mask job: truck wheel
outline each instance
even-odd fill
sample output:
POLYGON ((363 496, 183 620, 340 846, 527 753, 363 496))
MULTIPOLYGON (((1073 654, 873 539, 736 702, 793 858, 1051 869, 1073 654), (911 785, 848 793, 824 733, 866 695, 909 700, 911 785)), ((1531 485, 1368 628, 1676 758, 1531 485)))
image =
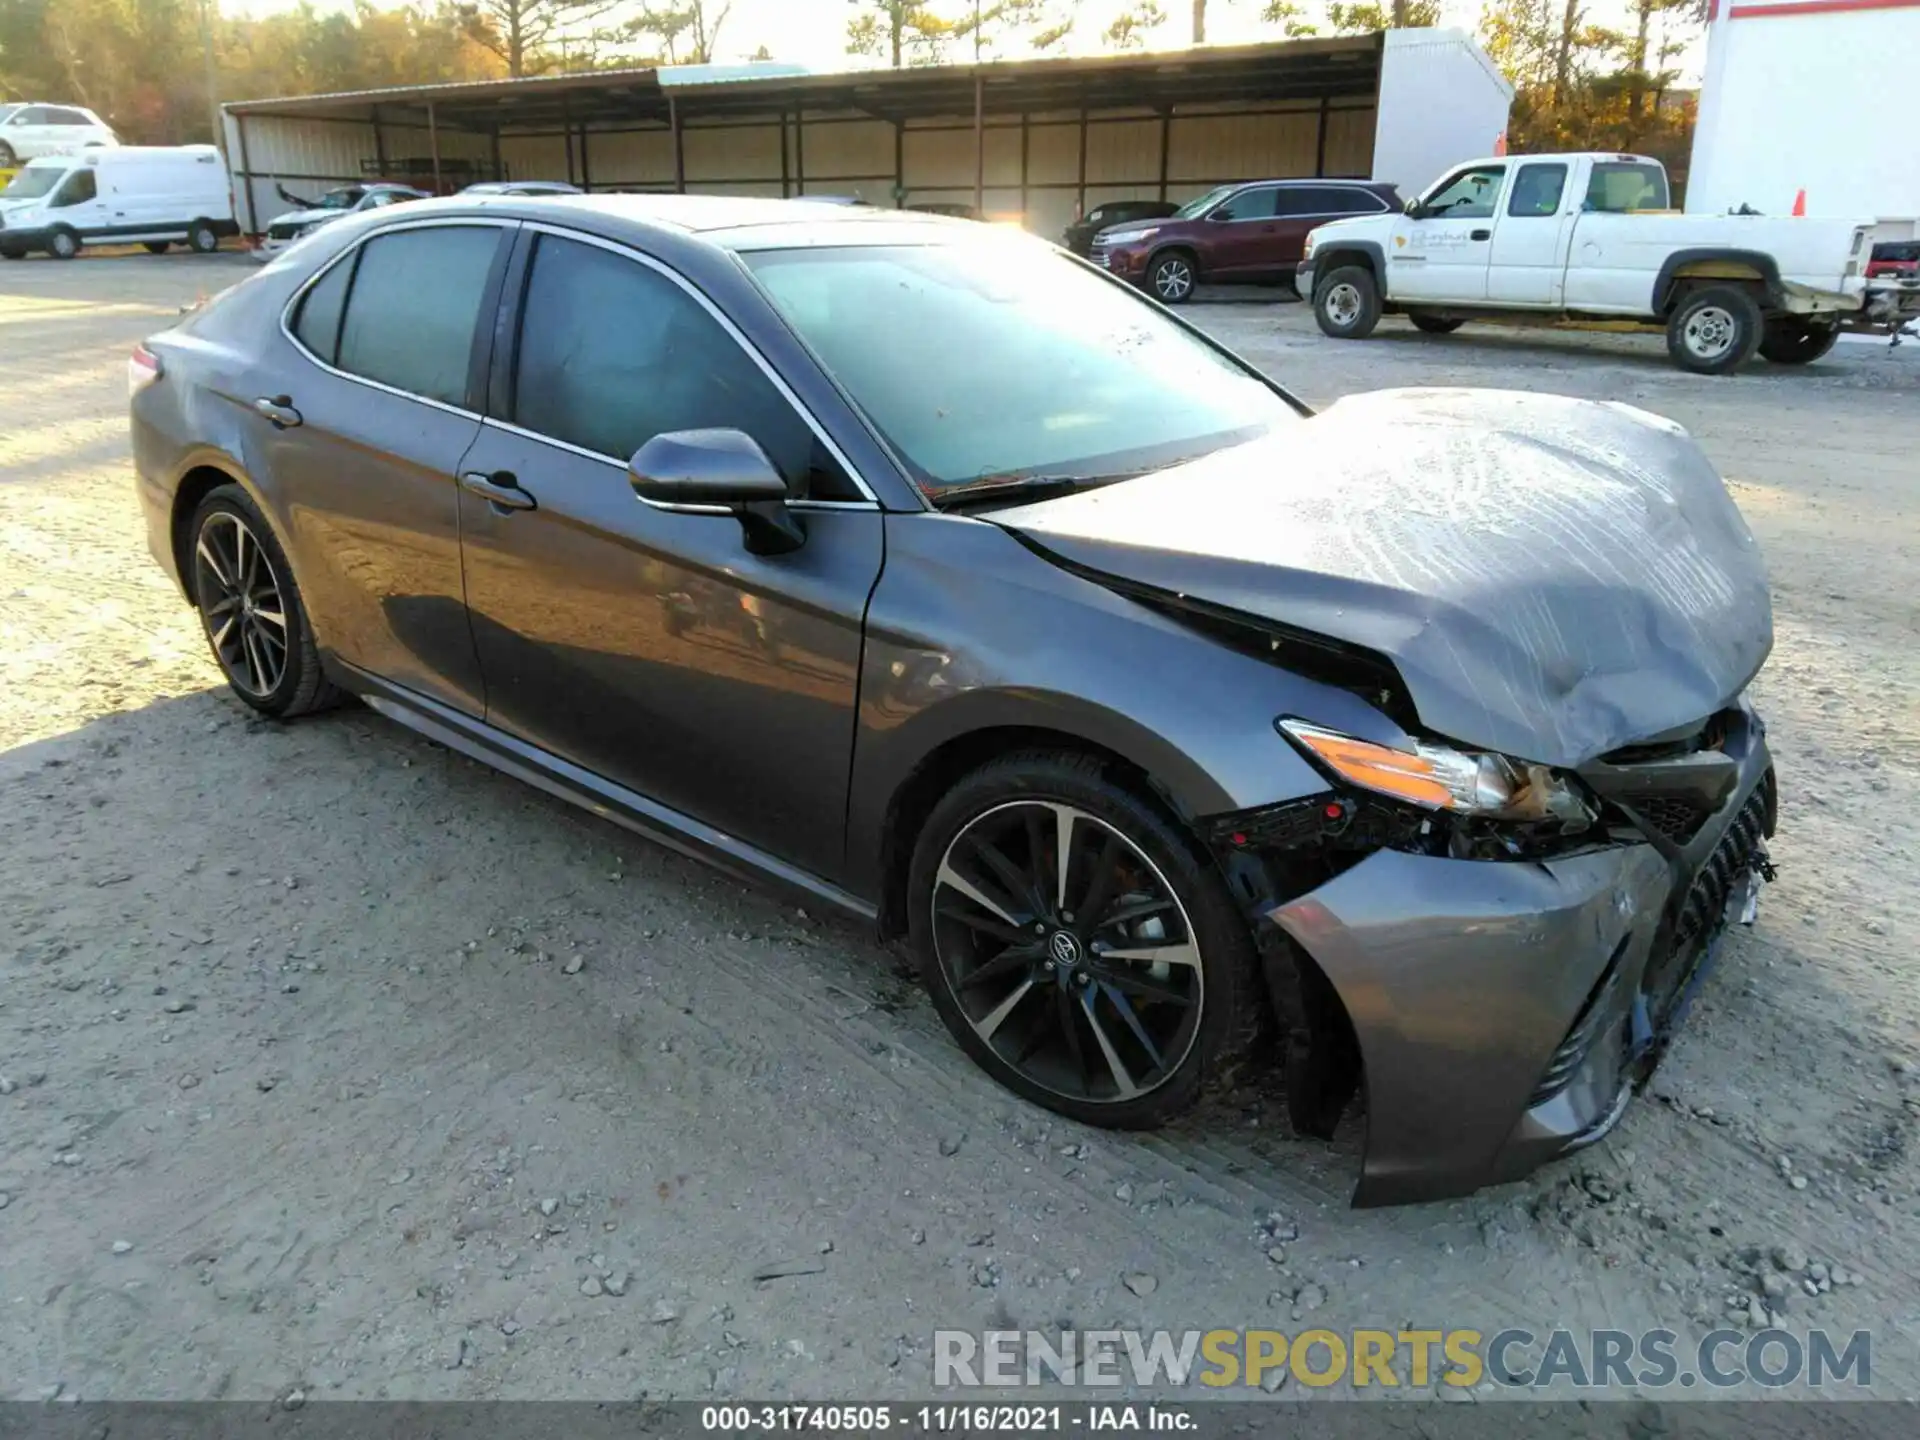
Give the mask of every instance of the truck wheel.
POLYGON ((195 222, 188 233, 188 245, 195 253, 206 254, 215 252, 219 245, 219 235, 210 222, 201 220, 195 222))
POLYGON ((1687 292, 1668 318, 1666 330, 1669 355, 1677 365, 1696 374, 1729 374, 1748 360, 1760 342, 1764 322, 1758 304, 1746 290, 1731 286, 1709 286, 1687 292))
POLYGON ((70 260, 76 257, 82 248, 79 236, 74 232, 64 227, 52 231, 48 238, 47 245, 48 253, 54 258, 62 260, 70 260))
POLYGON ((1358 266, 1346 266, 1335 270, 1324 278, 1315 291, 1314 302, 1315 317, 1323 333, 1334 338, 1363 339, 1373 331, 1381 315, 1381 299, 1372 272, 1358 266))
POLYGON ((1778 317, 1767 322, 1758 346, 1759 353, 1767 360, 1780 364, 1796 365, 1811 363, 1828 353, 1837 341, 1839 330, 1837 326, 1812 322, 1796 317, 1778 317))
POLYGON ((1171 305, 1183 303, 1190 298, 1197 280, 1195 265, 1191 255, 1180 251, 1171 251, 1155 257, 1148 272, 1148 285, 1154 295, 1163 303, 1171 305))
POLYGON ((1434 334, 1450 334, 1466 322, 1460 319, 1449 318, 1423 313, 1410 313, 1408 317, 1415 328, 1425 333, 1434 334))

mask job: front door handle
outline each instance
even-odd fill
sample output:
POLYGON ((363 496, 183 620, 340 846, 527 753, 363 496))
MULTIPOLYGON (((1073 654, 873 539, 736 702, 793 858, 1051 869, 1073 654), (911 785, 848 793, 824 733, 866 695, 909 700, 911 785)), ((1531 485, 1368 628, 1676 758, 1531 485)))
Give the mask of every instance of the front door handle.
POLYGON ((510 472, 500 471, 490 475, 470 472, 460 475, 460 485, 466 490, 485 499, 499 511, 531 510, 536 508, 536 499, 518 485, 517 478, 510 472))
POLYGON ((282 395, 272 398, 260 397, 253 402, 253 409, 277 429, 285 429, 301 426, 303 418, 298 410, 293 407, 290 397, 282 395))
POLYGON ((1470 239, 1474 241, 1488 241, 1491 237, 1491 231, 1488 229, 1474 229, 1470 234, 1470 239))

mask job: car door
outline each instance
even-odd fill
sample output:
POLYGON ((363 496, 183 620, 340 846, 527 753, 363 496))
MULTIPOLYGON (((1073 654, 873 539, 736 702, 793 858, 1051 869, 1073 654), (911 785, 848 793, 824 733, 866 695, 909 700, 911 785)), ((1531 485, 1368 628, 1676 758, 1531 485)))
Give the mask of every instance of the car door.
POLYGON ((1277 237, 1276 208, 1277 186, 1253 186, 1230 195, 1208 213, 1203 237, 1202 274, 1209 278, 1245 277, 1273 267, 1269 257, 1277 237))
POLYGON ((1388 260, 1389 294, 1394 300, 1475 303, 1486 301, 1493 224, 1506 186, 1508 165, 1500 163, 1467 166, 1446 177, 1424 197, 1419 214, 1406 214, 1396 223, 1388 260))
POLYGON ((494 724, 620 786, 830 880, 840 873, 864 609, 882 564, 882 517, 831 443, 732 323, 689 282, 656 259, 594 239, 529 225, 498 332, 489 419, 466 463, 461 509, 467 599, 494 724), (625 460, 656 433, 726 427, 751 434, 786 477, 807 534, 800 548, 778 556, 749 554, 735 517, 643 502, 632 490, 625 460))
POLYGON ((94 167, 81 165, 68 172, 48 198, 48 225, 69 228, 84 238, 103 235, 113 228, 110 199, 102 190, 94 167))
POLYGON ((15 112, 8 120, 0 133, 21 163, 53 153, 48 118, 49 107, 29 105, 15 112))
POLYGON ((263 461, 252 466, 284 524, 289 555, 322 642, 341 659, 371 675, 478 717, 485 706, 462 590, 457 480, 463 457, 477 437, 494 300, 505 268, 512 223, 456 219, 384 228, 347 250, 309 282, 289 308, 287 334, 260 369, 242 377, 236 397, 250 410, 253 442, 263 461))
POLYGON ((1487 299, 1492 303, 1557 306, 1563 304, 1567 245, 1576 212, 1568 194, 1569 164, 1564 161, 1534 161, 1518 164, 1495 228, 1490 250, 1487 299))

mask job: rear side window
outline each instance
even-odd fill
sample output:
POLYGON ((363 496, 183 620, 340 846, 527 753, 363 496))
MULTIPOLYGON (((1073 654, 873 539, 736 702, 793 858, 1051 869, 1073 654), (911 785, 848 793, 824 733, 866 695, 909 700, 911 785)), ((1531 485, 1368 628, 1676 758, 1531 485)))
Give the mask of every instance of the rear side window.
POLYGON ((294 333, 302 345, 318 358, 330 365, 336 364, 340 329, 356 256, 349 255, 331 267, 309 291, 301 304, 294 326, 294 333))
POLYGON ((598 247, 544 235, 537 246, 525 294, 514 382, 513 420, 526 429, 623 462, 657 434, 703 427, 742 430, 758 442, 797 496, 825 499, 859 498, 799 413, 732 336, 671 279, 636 261, 598 247))
POLYGON ((1301 186, 1282 189, 1276 211, 1279 216, 1315 216, 1377 213, 1386 207, 1369 192, 1354 187, 1338 186, 1301 186))
POLYGON ((1663 169, 1656 164, 1641 162, 1598 162, 1593 166, 1584 209, 1590 212, 1625 213, 1638 210, 1664 210, 1670 206, 1667 180, 1663 169))
POLYGON ((1524 218, 1550 217, 1558 211, 1567 179, 1567 165, 1560 163, 1524 165, 1517 173, 1507 208, 1509 216, 1524 218))
POLYGON ((495 227, 453 226, 402 231, 379 236, 362 245, 340 327, 336 364, 342 370, 421 397, 455 405, 464 405, 475 328, 487 291, 487 280, 502 233, 495 227))

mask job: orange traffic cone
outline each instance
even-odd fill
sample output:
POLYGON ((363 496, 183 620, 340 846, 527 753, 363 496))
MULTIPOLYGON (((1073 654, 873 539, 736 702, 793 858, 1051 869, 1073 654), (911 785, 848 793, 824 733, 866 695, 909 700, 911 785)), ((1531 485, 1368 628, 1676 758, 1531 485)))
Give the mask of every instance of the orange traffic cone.
POLYGON ((1806 192, 1804 187, 1797 192, 1791 212, 1794 217, 1804 217, 1806 213, 1806 192))

